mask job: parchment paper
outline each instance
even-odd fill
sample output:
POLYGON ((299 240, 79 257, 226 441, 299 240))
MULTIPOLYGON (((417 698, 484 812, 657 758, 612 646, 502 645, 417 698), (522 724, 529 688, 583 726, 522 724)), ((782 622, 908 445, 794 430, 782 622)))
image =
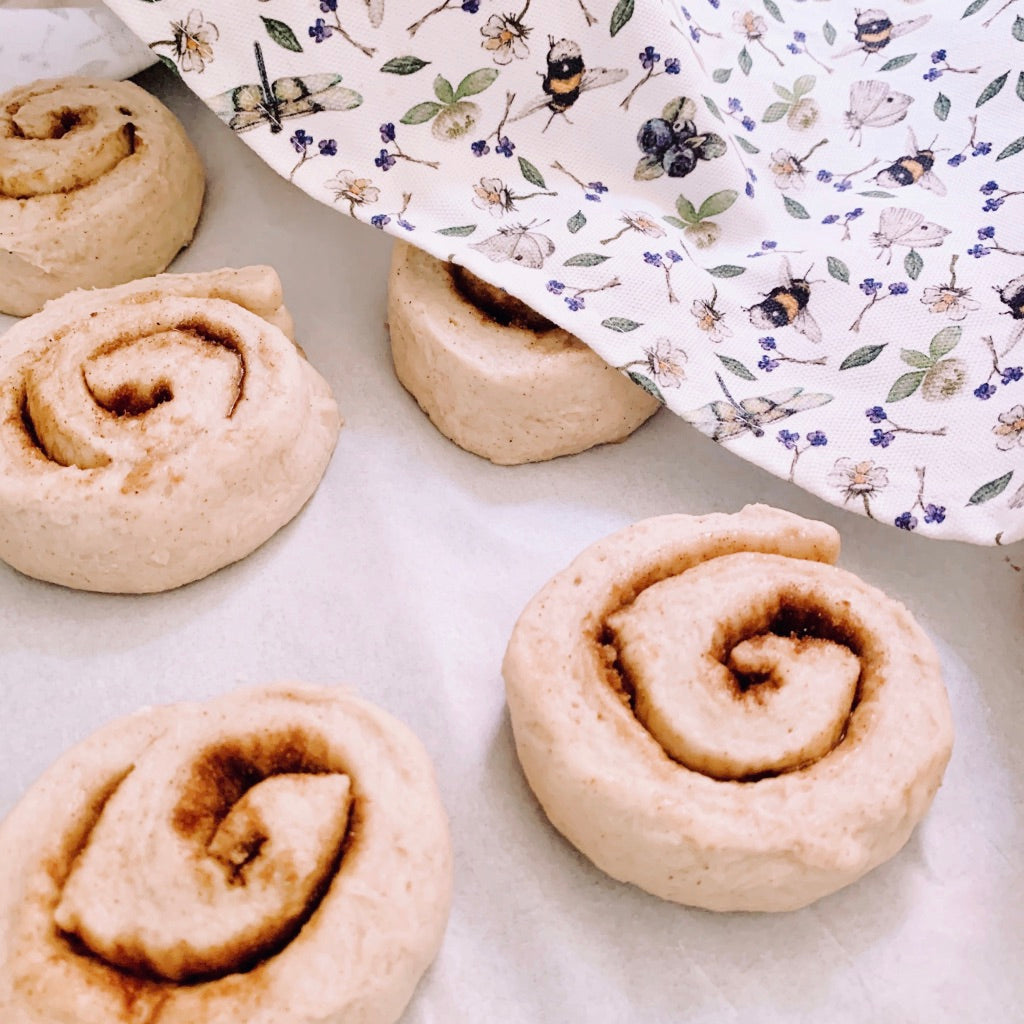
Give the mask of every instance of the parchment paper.
POLYGON ((455 836, 457 893, 445 944, 403 1024, 809 1022, 893 1024, 1024 1021, 1024 874, 1021 851, 1024 841, 1024 550, 930 543, 836 510, 728 454, 675 417, 662 413, 624 443, 534 467, 498 468, 458 449, 436 432, 392 375, 384 323, 389 240, 320 206, 277 177, 164 72, 153 70, 140 78, 181 116, 209 166, 209 199, 194 242, 171 269, 192 270, 267 261, 280 271, 302 345, 333 386, 347 422, 324 483, 300 517, 246 561, 181 590, 151 597, 101 597, 38 583, 0 565, 0 815, 62 751, 109 719, 148 704, 212 696, 239 685, 289 677, 353 687, 411 724, 434 757, 455 836), (734 510, 756 499, 832 522, 845 538, 842 564, 909 605, 940 648, 958 731, 953 758, 931 813, 899 856, 855 885, 801 912, 777 916, 715 915, 671 905, 604 877, 553 831, 522 780, 505 711, 500 662, 514 620, 532 594, 588 543, 638 518, 670 512, 734 510))

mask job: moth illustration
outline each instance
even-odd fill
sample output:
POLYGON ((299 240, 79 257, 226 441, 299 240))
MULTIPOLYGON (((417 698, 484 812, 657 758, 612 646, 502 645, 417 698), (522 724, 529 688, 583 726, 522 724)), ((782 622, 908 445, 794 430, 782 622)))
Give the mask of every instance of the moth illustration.
POLYGON ((542 87, 544 95, 533 100, 515 114, 510 120, 517 121, 547 107, 551 113, 543 131, 547 129, 556 115, 565 116, 584 92, 617 83, 628 76, 626 69, 586 68, 580 47, 577 43, 566 39, 556 40, 549 35, 549 50, 547 54, 547 71, 543 78, 542 87))
POLYGON ((766 425, 785 419, 801 411, 819 407, 832 401, 834 396, 821 393, 806 393, 799 387, 736 401, 731 395, 720 374, 716 373, 716 378, 725 396, 725 400, 717 400, 692 411, 682 413, 682 417, 703 433, 717 442, 728 441, 748 432, 762 438, 766 425))
POLYGON ((512 262, 531 269, 539 269, 543 267, 545 259, 555 251, 554 243, 548 236, 538 232, 531 231, 534 222, 528 225, 513 225, 499 228, 497 234, 469 247, 482 253, 494 263, 512 262))
POLYGON ((949 229, 925 220, 923 215, 910 209, 897 207, 887 207, 880 213, 879 230, 871 235, 871 244, 879 248, 878 258, 885 251, 888 255, 887 263, 891 263, 892 256, 891 249, 894 244, 916 249, 936 247, 942 245, 946 236, 951 233, 949 229))
POLYGON ((863 128, 878 128, 887 127, 897 123, 905 118, 909 107, 913 100, 912 96, 892 90, 888 84, 880 81, 870 80, 854 82, 850 89, 849 107, 844 116, 845 126, 850 129, 851 141, 855 138, 860 146, 863 128))
POLYGON ((867 56, 881 52, 894 39, 907 34, 921 27, 931 20, 931 14, 900 23, 893 23, 884 10, 878 9, 869 9, 857 12, 855 20, 855 42, 846 48, 836 53, 837 58, 857 52, 863 52, 867 56))
POLYGON ((782 284, 768 292, 762 301, 749 308, 750 320, 754 326, 769 329, 791 326, 813 342, 820 342, 822 338, 821 329, 808 310, 811 291, 810 283, 806 277, 794 278, 788 259, 783 258, 782 284))
POLYGON ((907 148, 911 151, 906 155, 901 157, 874 177, 875 182, 885 188, 897 188, 917 184, 939 196, 944 196, 947 190, 944 184, 934 173, 934 151, 929 148, 922 149, 918 144, 914 133, 911 128, 908 132, 907 148))
POLYGON ((255 41, 254 46, 260 82, 240 86, 208 99, 210 108, 236 132, 242 132, 264 125, 269 125, 272 133, 282 132, 282 122, 287 118, 317 113, 326 110, 344 111, 358 107, 362 102, 362 95, 340 85, 343 76, 333 73, 283 77, 270 84, 260 43, 255 41))

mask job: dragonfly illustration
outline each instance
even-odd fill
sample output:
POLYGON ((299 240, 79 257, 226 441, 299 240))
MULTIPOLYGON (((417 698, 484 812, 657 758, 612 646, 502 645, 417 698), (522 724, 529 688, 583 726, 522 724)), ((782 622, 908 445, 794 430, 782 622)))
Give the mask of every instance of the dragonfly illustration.
POLYGON ((766 395, 747 398, 737 402, 730 393, 720 374, 716 373, 716 378, 727 399, 714 401, 697 409, 682 413, 682 417, 703 433, 717 442, 729 441, 748 431, 758 438, 764 435, 764 427, 802 411, 821 406, 833 401, 833 396, 821 393, 804 393, 803 388, 792 388, 766 395))
POLYGON ((269 125, 272 133, 282 132, 282 122, 287 118, 317 113, 326 110, 344 111, 358 107, 362 102, 362 95, 341 85, 342 75, 332 73, 282 77, 270 84, 260 43, 255 41, 254 46, 260 82, 240 86, 213 97, 208 101, 212 110, 236 132, 242 132, 264 125, 269 125))

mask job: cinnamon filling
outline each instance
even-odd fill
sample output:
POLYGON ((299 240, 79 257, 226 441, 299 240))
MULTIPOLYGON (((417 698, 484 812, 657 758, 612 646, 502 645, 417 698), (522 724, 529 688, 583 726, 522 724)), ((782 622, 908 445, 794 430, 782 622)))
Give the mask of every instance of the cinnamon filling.
POLYGON ((491 285, 477 277, 459 265, 449 263, 448 268, 455 288, 464 299, 475 307, 487 318, 504 327, 510 326, 539 333, 554 330, 557 326, 527 305, 501 289, 491 285))

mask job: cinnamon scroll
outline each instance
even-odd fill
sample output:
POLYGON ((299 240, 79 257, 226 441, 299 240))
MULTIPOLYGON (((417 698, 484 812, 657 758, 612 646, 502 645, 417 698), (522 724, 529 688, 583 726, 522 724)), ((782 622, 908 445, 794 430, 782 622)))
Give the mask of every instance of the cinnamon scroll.
POLYGON ((108 287, 161 272, 192 238, 205 191, 203 165, 177 119, 158 101, 132 83, 83 78, 38 81, 0 95, 0 312, 23 316, 37 312, 45 302, 78 287, 108 287))
POLYGON ((164 590, 195 580, 248 554, 294 517, 316 488, 333 450, 341 420, 329 387, 296 347, 276 272, 264 266, 189 275, 166 275, 103 291, 71 293, 10 330, 0 342, 0 558, 28 575, 80 589, 137 593, 164 590))
POLYGON ((145 710, 109 725, 67 753, 30 790, 0 828, 0 1019, 7 1024, 238 1024, 391 1024, 398 1019, 443 938, 451 892, 451 853, 447 822, 427 754, 416 738, 389 714, 342 691, 294 684, 240 691, 203 705, 184 704, 145 710))
POLYGON ((534 597, 515 626, 503 668, 517 749, 527 779, 555 827, 605 872, 670 900, 714 910, 785 910, 799 908, 858 879, 900 850, 930 805, 951 753, 951 713, 933 646, 905 607, 836 566, 838 535, 831 527, 763 506, 752 506, 735 515, 669 516, 640 522, 590 547, 534 597))
POLYGON ((389 281, 388 313, 392 354, 397 377, 441 432, 463 448, 502 466, 542 461, 626 438, 659 409, 660 403, 578 340, 508 294, 478 278, 461 267, 445 263, 409 245, 395 244, 389 281))

